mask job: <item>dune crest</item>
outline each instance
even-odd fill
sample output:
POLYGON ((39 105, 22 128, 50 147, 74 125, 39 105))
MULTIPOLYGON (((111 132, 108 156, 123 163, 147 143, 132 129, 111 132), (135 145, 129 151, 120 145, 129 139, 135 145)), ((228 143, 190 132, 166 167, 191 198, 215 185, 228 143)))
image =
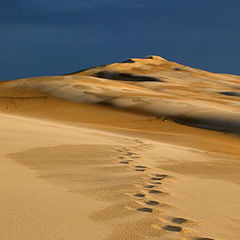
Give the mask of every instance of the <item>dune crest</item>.
POLYGON ((62 76, 30 78, 0 83, 0 98, 7 97, 12 98, 17 97, 10 94, 5 93, 7 88, 9 92, 20 93, 22 89, 38 91, 70 101, 85 103, 98 104, 103 103, 113 107, 118 108, 162 118, 172 120, 182 124, 209 129, 240 133, 240 103, 239 99, 240 91, 240 76, 224 74, 218 74, 196 69, 176 63, 167 60, 157 56, 150 56, 142 59, 132 58, 120 63, 115 63, 104 66, 101 66, 62 76))

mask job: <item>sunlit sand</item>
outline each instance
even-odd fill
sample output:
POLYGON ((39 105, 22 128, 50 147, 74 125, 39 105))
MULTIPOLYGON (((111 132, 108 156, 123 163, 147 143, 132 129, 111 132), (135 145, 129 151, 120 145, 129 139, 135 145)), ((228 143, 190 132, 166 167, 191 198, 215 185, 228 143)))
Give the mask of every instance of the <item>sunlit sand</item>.
POLYGON ((125 240, 239 240, 240 232, 240 139, 240 76, 211 73, 174 63, 157 56, 150 56, 142 59, 129 59, 123 62, 89 69, 63 76, 41 77, 0 82, 0 109, 1 141, 0 186, 1 190, 0 205, 0 235, 3 240, 43 239, 60 240, 84 240, 88 239, 125 240))

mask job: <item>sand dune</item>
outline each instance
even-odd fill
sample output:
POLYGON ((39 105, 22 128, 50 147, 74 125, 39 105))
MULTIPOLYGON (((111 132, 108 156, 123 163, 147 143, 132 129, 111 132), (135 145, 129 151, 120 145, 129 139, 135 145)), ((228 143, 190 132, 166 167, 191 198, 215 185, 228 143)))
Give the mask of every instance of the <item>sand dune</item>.
POLYGON ((210 129, 240 133, 240 104, 239 100, 240 88, 240 77, 231 75, 210 73, 173 63, 159 57, 152 56, 152 58, 142 59, 131 59, 132 62, 126 62, 118 64, 113 64, 102 67, 98 67, 66 76, 24 79, 3 83, 1 89, 11 89, 15 91, 15 94, 25 88, 29 90, 38 91, 71 101, 82 103, 103 103, 115 107, 143 113, 158 117, 164 117, 180 123, 210 129))
POLYGON ((98 67, 62 76, 31 78, 0 82, 1 161, 0 166, 1 182, 0 215, 0 234, 2 240, 43 239, 67 239, 148 240, 238 240, 240 235, 239 227, 240 221, 240 147, 240 110, 240 76, 211 73, 174 63, 157 56, 150 56, 143 59, 129 59, 123 62, 98 67))

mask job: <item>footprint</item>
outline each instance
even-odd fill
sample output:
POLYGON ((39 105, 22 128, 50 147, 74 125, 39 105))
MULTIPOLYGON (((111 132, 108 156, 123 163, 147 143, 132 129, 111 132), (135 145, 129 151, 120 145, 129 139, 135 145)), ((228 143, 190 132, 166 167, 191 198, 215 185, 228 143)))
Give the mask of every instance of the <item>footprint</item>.
POLYGON ((155 206, 159 204, 159 202, 150 200, 151 201, 144 202, 148 205, 155 206))
POLYGON ((181 232, 183 230, 182 227, 170 225, 166 225, 163 229, 168 231, 177 232, 181 232))
POLYGON ((145 194, 139 194, 141 193, 133 195, 136 197, 141 197, 141 198, 145 197, 145 194))
POLYGON ((144 187, 144 188, 148 188, 149 189, 154 188, 154 185, 147 185, 145 186, 144 187))
POLYGON ((143 172, 146 170, 144 169, 135 169, 136 171, 143 172))
POLYGON ((154 176, 163 178, 170 177, 168 175, 164 174, 157 174, 154 176))
POLYGON ((151 180, 158 181, 164 179, 160 177, 154 177, 152 178, 151 179, 151 180))
POLYGON ((156 174, 155 176, 155 180, 162 180, 170 176, 167 175, 165 174, 156 174))
POLYGON ((188 220, 184 218, 174 218, 173 217, 172 222, 178 224, 182 224, 188 222, 188 220))
POLYGON ((129 161, 123 161, 119 162, 122 164, 129 164, 129 161))
POLYGON ((123 155, 128 156, 130 156, 135 154, 136 153, 128 152, 123 155))
POLYGON ((138 165, 134 167, 136 167, 137 168, 144 169, 148 168, 146 166, 138 165))
POLYGON ((139 208, 136 210, 143 212, 151 213, 154 211, 150 208, 149 208, 143 207, 145 208, 139 208))
POLYGON ((206 238, 202 237, 204 238, 200 237, 201 238, 198 237, 193 239, 196 240, 215 240, 211 238, 206 238))
POLYGON ((164 192, 157 190, 150 190, 149 193, 152 194, 162 194, 164 192))

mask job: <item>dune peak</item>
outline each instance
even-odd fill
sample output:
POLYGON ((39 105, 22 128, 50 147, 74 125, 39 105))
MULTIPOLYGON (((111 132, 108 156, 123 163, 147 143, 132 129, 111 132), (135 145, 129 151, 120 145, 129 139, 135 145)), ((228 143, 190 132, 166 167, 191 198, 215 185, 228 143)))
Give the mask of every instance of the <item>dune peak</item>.
POLYGON ((167 60, 159 56, 155 55, 149 55, 143 58, 146 59, 152 59, 156 60, 167 61, 167 60))
POLYGON ((167 60, 159 56, 155 55, 149 55, 147 56, 146 56, 142 58, 130 58, 123 61, 120 63, 135 63, 141 61, 143 61, 147 59, 148 60, 152 60, 164 62, 167 62, 167 60))

